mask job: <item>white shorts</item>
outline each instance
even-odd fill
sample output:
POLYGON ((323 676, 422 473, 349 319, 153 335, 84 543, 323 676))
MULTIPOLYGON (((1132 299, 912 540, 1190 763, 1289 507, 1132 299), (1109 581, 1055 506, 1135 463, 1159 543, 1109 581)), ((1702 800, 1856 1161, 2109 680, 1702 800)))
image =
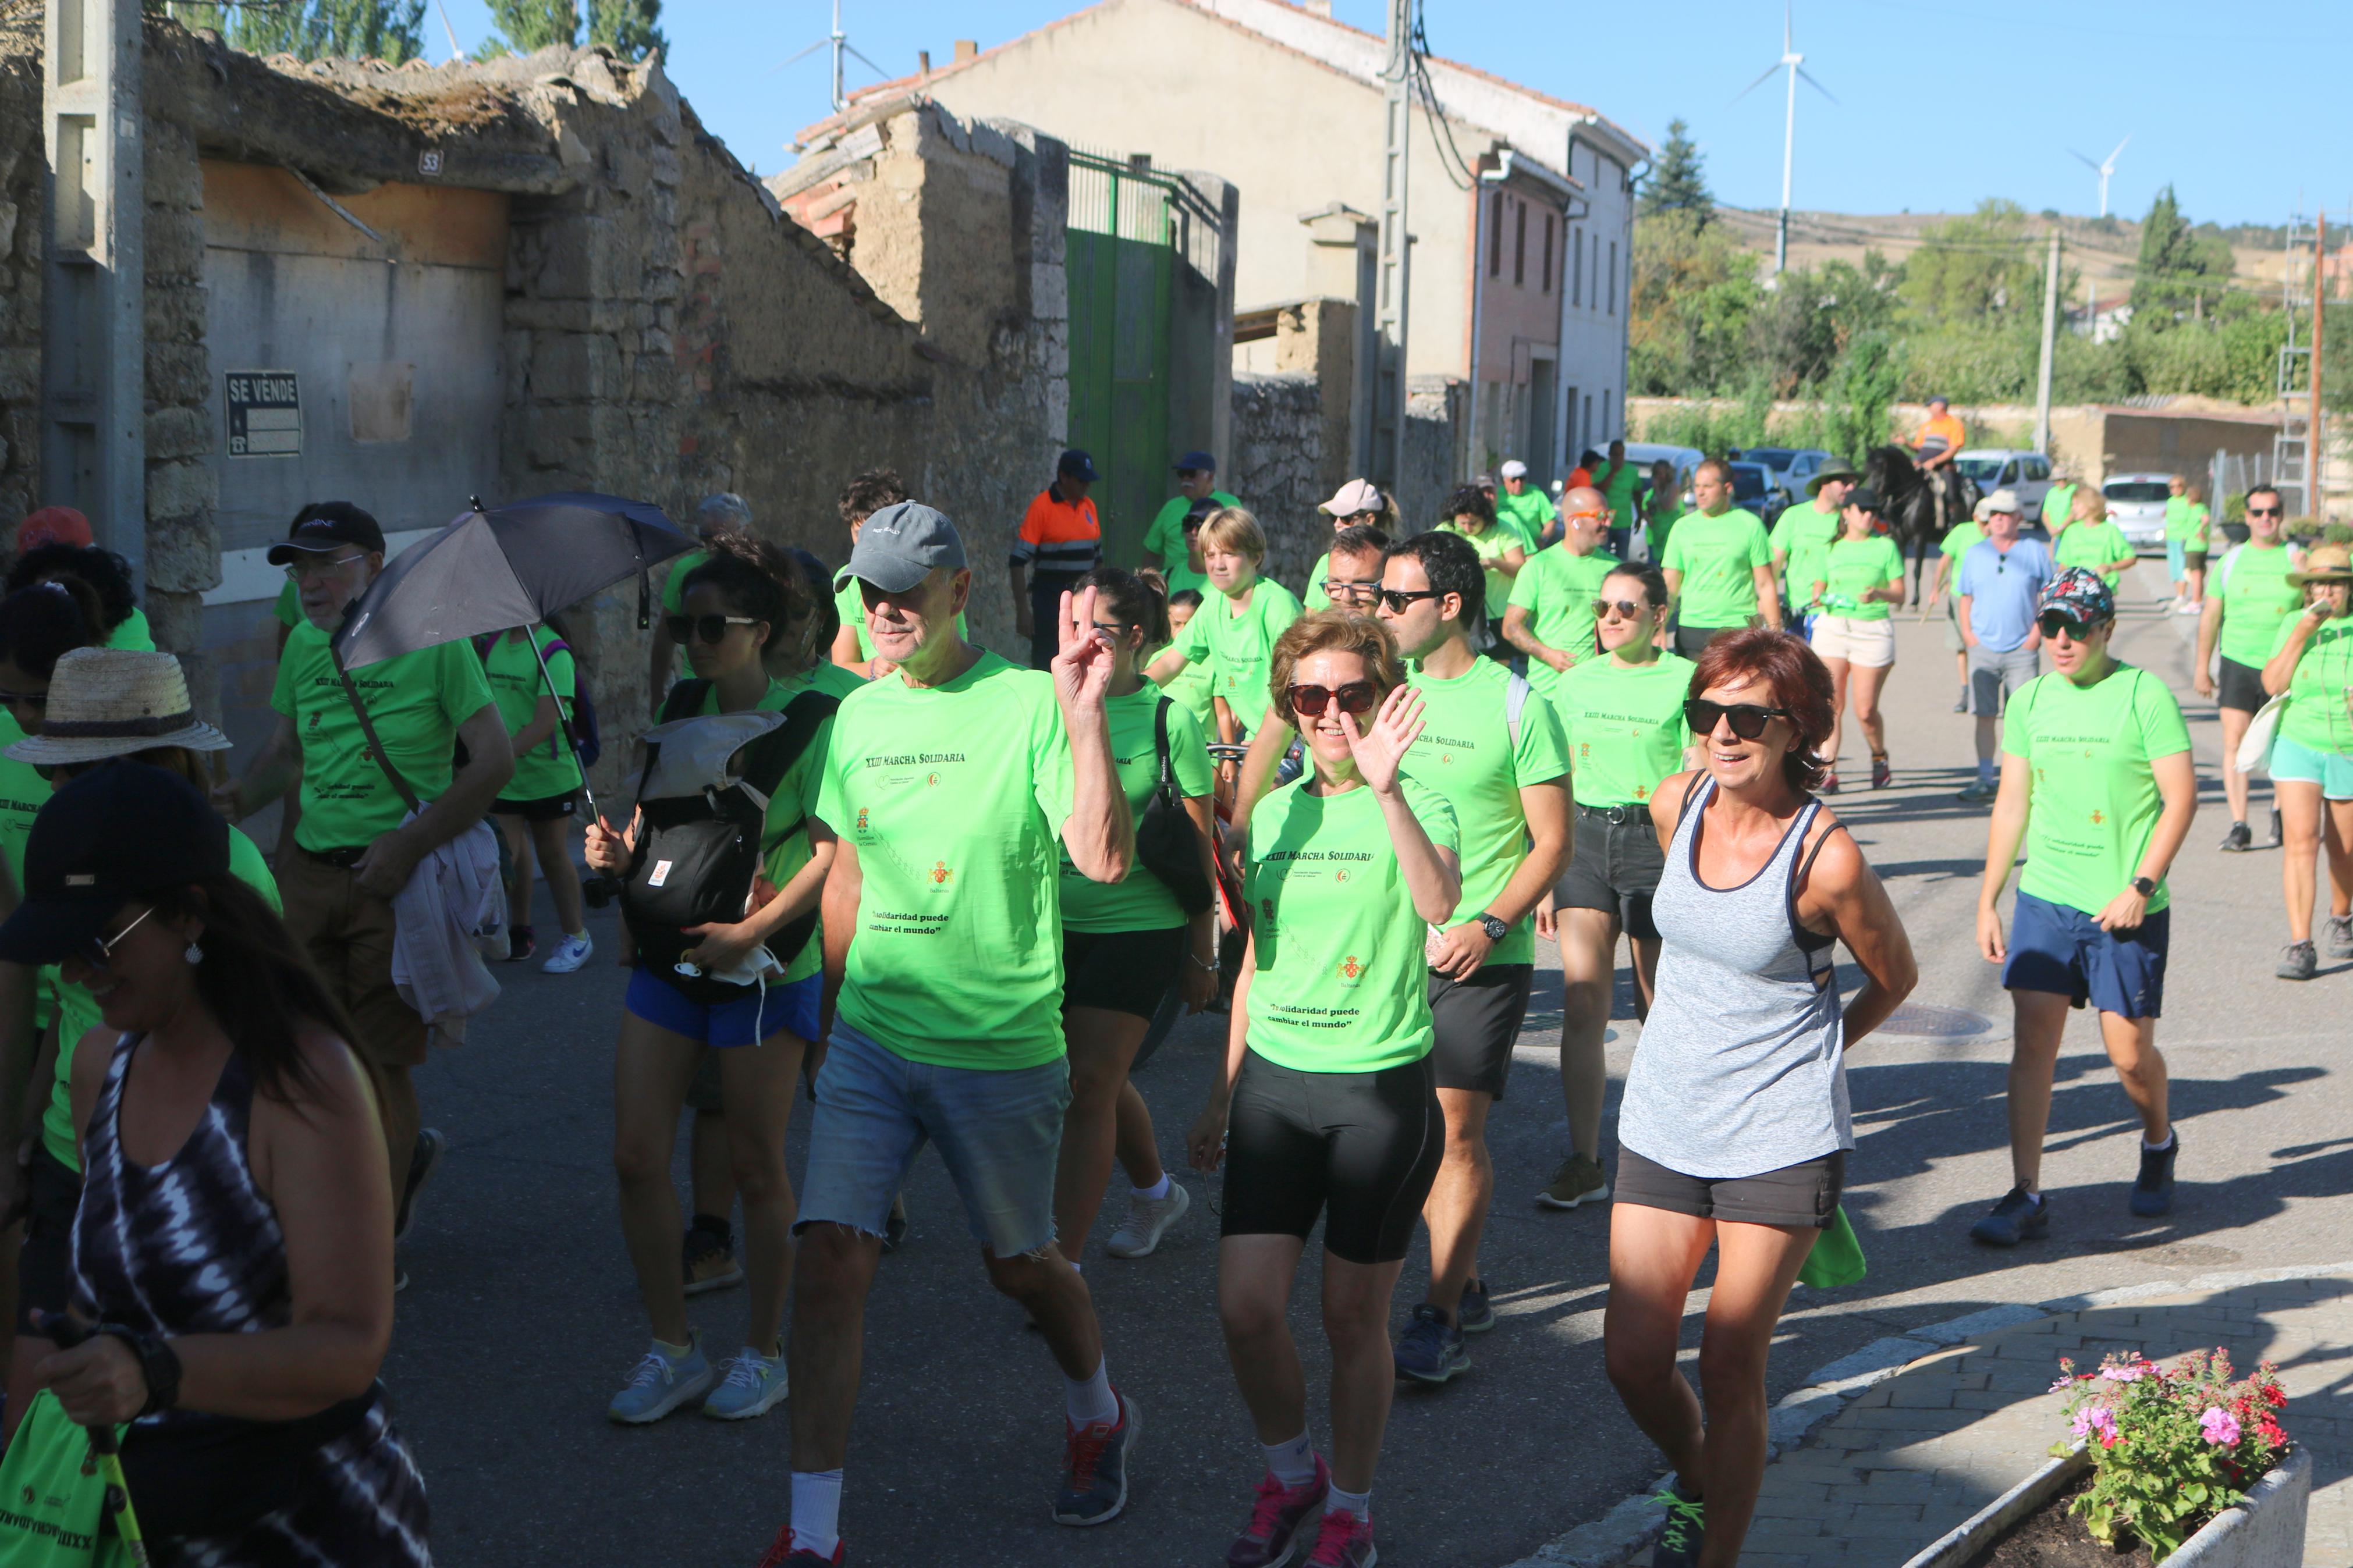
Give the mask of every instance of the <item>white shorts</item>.
POLYGON ((1810 644, 1820 658, 1842 659, 1853 665, 1874 668, 1891 667, 1895 658, 1895 641, 1892 618, 1865 619, 1821 614, 1813 619, 1810 644))

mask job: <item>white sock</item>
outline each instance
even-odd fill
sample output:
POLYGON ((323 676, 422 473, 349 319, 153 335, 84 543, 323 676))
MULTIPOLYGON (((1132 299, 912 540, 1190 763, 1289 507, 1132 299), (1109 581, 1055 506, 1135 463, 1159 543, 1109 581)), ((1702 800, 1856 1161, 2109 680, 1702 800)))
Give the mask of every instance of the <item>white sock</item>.
POLYGON ((1345 1492, 1334 1484, 1329 1489, 1325 1510, 1326 1514, 1337 1512, 1351 1514, 1359 1520, 1369 1520, 1369 1489, 1360 1493, 1345 1492))
POLYGON ((793 1546, 815 1551, 821 1557, 829 1559, 839 1543, 838 1522, 844 1472, 838 1469, 822 1472, 790 1472, 790 1518, 793 1546))
POLYGON ((1316 1458, 1308 1431, 1303 1430, 1299 1436, 1287 1442, 1272 1445, 1261 1445, 1269 1470, 1287 1488, 1298 1488, 1313 1481, 1316 1472, 1316 1458))
POLYGON ((2144 1137, 2141 1142, 2142 1150, 2152 1152, 2160 1152, 2171 1148, 2175 1142, 2175 1133, 2169 1128, 2168 1137, 2162 1143, 2152 1143, 2144 1137))
POLYGON ((1072 1426, 1082 1428, 1092 1425, 1110 1426, 1118 1423, 1121 1415, 1117 1401, 1108 1380, 1106 1357, 1090 1378, 1082 1380, 1066 1378, 1066 1412, 1072 1426))
POLYGON ((1167 1197, 1172 1181, 1165 1169, 1157 1183, 1152 1187, 1131 1187, 1133 1195, 1141 1200, 1156 1202, 1167 1197))

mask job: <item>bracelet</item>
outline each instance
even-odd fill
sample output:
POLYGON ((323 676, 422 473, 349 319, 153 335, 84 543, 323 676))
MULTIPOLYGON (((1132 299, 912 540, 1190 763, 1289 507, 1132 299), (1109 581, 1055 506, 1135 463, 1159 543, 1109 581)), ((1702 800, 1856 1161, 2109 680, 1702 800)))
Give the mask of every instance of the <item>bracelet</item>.
POLYGON ((118 1324, 100 1324, 92 1332, 120 1340, 138 1358, 149 1396, 139 1413, 142 1416, 173 1408, 177 1405, 182 1371, 181 1362, 167 1339, 118 1324))
POLYGON ((1213 974, 1219 973, 1219 965, 1214 962, 1205 962, 1189 952, 1186 954, 1187 960, 1199 969, 1213 974))

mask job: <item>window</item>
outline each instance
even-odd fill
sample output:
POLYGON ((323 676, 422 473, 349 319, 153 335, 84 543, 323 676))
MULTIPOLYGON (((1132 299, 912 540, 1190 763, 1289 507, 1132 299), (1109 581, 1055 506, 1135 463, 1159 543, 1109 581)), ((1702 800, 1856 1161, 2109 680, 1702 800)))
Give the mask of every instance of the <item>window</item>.
POLYGON ((1582 305, 1584 273, 1584 238, 1582 230, 1572 230, 1570 236, 1572 257, 1572 304, 1582 305))
POLYGON ((1490 278, 1499 277, 1502 267, 1505 204, 1505 196, 1499 190, 1493 199, 1489 264, 1490 278))
POLYGON ((2048 462, 2041 457, 2031 457, 2023 459, 2024 478, 2031 481, 2044 481, 2050 479, 2050 469, 2048 462))
POLYGON ((1618 294, 1617 272, 1618 267, 1618 242, 1612 241, 1609 246, 1609 279, 1607 298, 1609 313, 1614 315, 1618 294))
POLYGON ((1519 202, 1515 206, 1515 231, 1514 251, 1514 270, 1515 286, 1524 286, 1526 257, 1527 205, 1519 202))
POLYGON ((1546 213, 1544 219, 1543 237, 1543 255, 1540 277, 1541 291, 1549 294, 1553 289, 1555 219, 1552 214, 1546 213))

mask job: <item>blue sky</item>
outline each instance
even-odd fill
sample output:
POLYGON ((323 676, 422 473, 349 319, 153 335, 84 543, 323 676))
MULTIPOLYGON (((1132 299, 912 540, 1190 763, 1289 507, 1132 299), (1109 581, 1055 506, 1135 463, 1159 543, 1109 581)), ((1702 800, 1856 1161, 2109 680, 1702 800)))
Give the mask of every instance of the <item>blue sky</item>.
MULTIPOLYGON (((2096 212, 2096 178, 2068 150, 2100 158, 2129 134, 2112 187, 2112 209, 2137 217, 2168 181, 2193 218, 2280 223, 2292 208, 2353 204, 2353 173, 2333 93, 2308 74, 2311 64, 2353 58, 2353 5, 2334 0, 1796 0, 1796 45, 1838 104, 1799 85, 1795 205, 1852 212, 1962 210, 1990 194, 2077 214, 2096 212)), ((1667 5, 1591 5, 1588 0, 1426 0, 1426 26, 1435 51, 1594 107, 1655 142, 1673 117, 1689 120, 1720 199, 1763 208, 1778 204, 1783 100, 1779 78, 1732 101, 1780 52, 1781 9, 1776 0, 1672 0, 1667 5)), ((824 49, 783 69, 772 68, 830 29, 828 0, 669 0, 670 70, 710 127, 763 174, 785 165, 791 132, 828 112, 824 49)), ((944 62, 959 36, 994 46, 1078 7, 1069 0, 843 0, 849 41, 895 76, 913 70, 918 48, 944 62)), ((438 0, 468 50, 491 31, 484 0, 438 0)), ((1384 25, 1385 0, 1335 0, 1336 16, 1372 30, 1384 25)), ((428 7, 428 50, 437 60, 448 51, 438 8, 428 7)), ((879 79, 853 59, 851 86, 879 79)))

